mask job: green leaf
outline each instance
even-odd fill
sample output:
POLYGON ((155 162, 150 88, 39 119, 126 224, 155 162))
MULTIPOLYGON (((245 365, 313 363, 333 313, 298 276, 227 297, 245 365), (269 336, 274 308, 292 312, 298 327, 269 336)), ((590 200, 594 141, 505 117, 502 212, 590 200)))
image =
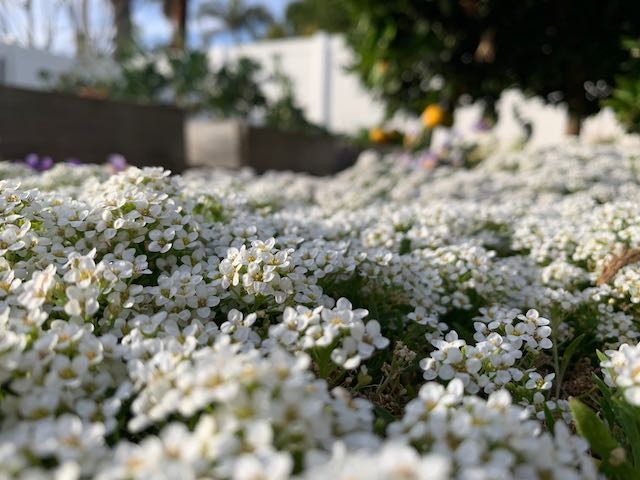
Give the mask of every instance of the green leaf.
POLYGON ((545 422, 547 428, 550 432, 554 432, 555 430, 555 420, 551 412, 545 402, 544 406, 544 410, 545 422))
POLYGON ((600 406, 603 417, 609 425, 614 425, 616 419, 612 403, 612 396, 611 392, 609 388, 598 376, 594 374, 593 377, 594 382, 597 386, 601 392, 602 396, 600 400, 600 406))
POLYGON ((561 365, 560 366, 560 372, 558 372, 560 382, 564 376, 564 375, 575 352, 584 338, 586 334, 581 334, 572 341, 563 352, 561 365))
POLYGON ((608 459, 612 450, 619 446, 609 430, 596 413, 577 399, 573 398, 569 401, 571 411, 575 421, 578 432, 587 439, 592 449, 598 456, 604 460, 608 459))
POLYGON ((598 358, 601 362, 608 361, 609 359, 604 353, 599 350, 596 350, 596 354, 598 358))
POLYGON ((604 398, 606 399, 610 399, 611 397, 611 390, 601 378, 594 374, 593 373, 592 377, 595 383, 601 392, 604 398))
POLYGON ((406 254, 411 252, 411 240, 410 238, 404 237, 401 241, 399 251, 400 249, 399 254, 402 255, 406 254))
POLYGON ((383 434, 386 430, 387 425, 388 425, 397 419, 387 410, 383 407, 379 405, 374 405, 374 411, 376 418, 374 427, 375 431, 379 434, 383 434))
POLYGON ((612 403, 612 408, 615 414, 618 423, 624 433, 624 442, 630 446, 634 465, 640 465, 640 417, 636 409, 625 402, 615 398, 612 403))
POLYGON ((626 452, 620 447, 618 443, 613 437, 609 429, 594 411, 575 398, 569 400, 571 411, 573 415, 576 425, 579 434, 586 438, 590 445, 591 449, 602 461, 600 464, 600 470, 607 474, 608 478, 623 480, 640 478, 640 472, 631 465, 626 459, 626 452))

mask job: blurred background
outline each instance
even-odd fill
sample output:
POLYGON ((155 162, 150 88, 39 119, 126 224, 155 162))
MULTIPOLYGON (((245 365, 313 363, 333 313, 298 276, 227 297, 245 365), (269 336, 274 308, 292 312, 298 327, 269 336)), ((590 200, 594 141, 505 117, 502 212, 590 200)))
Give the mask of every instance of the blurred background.
POLYGON ((193 166, 252 167, 257 170, 290 169, 324 175, 348 166, 363 148, 400 152, 405 160, 427 169, 443 162, 471 166, 495 150, 547 146, 577 135, 602 143, 640 129, 640 2, 629 0, 524 0, 517 2, 485 0, 0 0, 0 158, 12 160, 34 155, 59 161, 102 162, 109 155, 120 154, 136 165, 163 165, 177 172, 193 166))

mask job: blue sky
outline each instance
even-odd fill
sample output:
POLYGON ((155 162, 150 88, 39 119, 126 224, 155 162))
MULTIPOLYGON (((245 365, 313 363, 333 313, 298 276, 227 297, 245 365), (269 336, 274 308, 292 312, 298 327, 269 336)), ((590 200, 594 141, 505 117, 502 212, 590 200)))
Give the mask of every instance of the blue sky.
MULTIPOLYGON (((69 14, 69 8, 77 13, 79 2, 66 3, 62 0, 31 0, 31 15, 26 11, 24 0, 0 0, 0 41, 50 50, 54 52, 69 55, 74 55, 74 31, 69 14)), ((158 0, 133 0, 132 13, 134 24, 140 39, 145 46, 152 47, 168 44, 171 33, 171 26, 162 13, 162 2, 158 0)), ((91 39, 102 52, 102 47, 109 48, 114 32, 111 12, 108 0, 87 0, 91 39)), ((200 31, 207 26, 197 19, 196 13, 201 5, 209 0, 189 0, 188 31, 188 46, 198 48, 204 46, 201 39, 200 31)), ((261 5, 267 8, 276 19, 282 19, 287 5, 293 0, 245 0, 250 4, 261 5)), ((214 42, 218 44, 227 44, 231 42, 230 34, 222 34, 215 37, 214 42)))
MULTIPOLYGON (((134 4, 133 18, 143 42, 149 46, 155 46, 167 43, 171 32, 170 23, 163 17, 161 2, 151 2, 147 0, 136 0, 134 4)), ((195 14, 201 4, 207 0, 190 0, 189 9, 188 42, 191 47, 202 47, 199 31, 203 27, 195 18, 195 14)), ((291 0, 247 0, 251 4, 262 5, 268 9, 276 19, 281 19, 284 15, 286 7, 291 0)), ((222 34, 215 37, 215 43, 222 44, 230 43, 232 38, 227 34, 222 34)))

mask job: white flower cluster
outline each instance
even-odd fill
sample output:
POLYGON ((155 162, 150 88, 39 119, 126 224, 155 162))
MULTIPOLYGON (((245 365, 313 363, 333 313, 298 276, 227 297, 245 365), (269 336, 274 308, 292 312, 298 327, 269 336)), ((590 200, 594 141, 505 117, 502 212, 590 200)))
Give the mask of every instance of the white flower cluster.
POLYGON ((623 344, 616 350, 607 350, 605 353, 609 360, 602 361, 600 365, 603 368, 605 381, 609 386, 614 386, 620 388, 623 392, 625 398, 631 405, 640 406, 640 344, 635 345, 623 344))
POLYGON ((507 384, 516 384, 523 380, 524 373, 529 373, 529 379, 525 386, 529 389, 537 388, 541 390, 550 388, 549 382, 553 377, 539 383, 540 375, 535 372, 528 372, 518 368, 517 363, 523 356, 523 352, 534 352, 551 348, 549 320, 539 317, 537 310, 528 310, 524 316, 517 310, 509 310, 498 307, 480 308, 481 317, 476 317, 474 339, 478 342, 474 345, 469 345, 454 331, 449 332, 443 339, 436 339, 431 341, 435 349, 428 358, 421 361, 421 367, 425 370, 424 379, 431 380, 437 378, 448 380, 455 378, 461 379, 467 392, 476 393, 481 389, 486 393, 490 393, 507 384))
MULTIPOLYGON (((497 154, 470 171, 444 166, 427 172, 367 152, 355 166, 327 179, 289 173, 191 172, 176 177, 159 168, 130 168, 113 176, 103 167, 59 165, 37 176, 16 163, 0 167, 0 477, 47 478, 325 478, 330 475, 372 478, 594 478, 580 439, 567 433, 558 418, 555 436, 539 430, 546 412, 565 419, 567 392, 562 382, 578 376, 572 363, 561 373, 549 358, 564 352, 574 337, 583 332, 603 349, 639 341, 640 263, 619 260, 640 248, 640 189, 635 167, 637 147, 631 144, 591 146, 571 143, 543 151, 497 154), (450 382, 449 391, 423 381, 450 382)), ((635 398, 633 347, 622 347, 610 364, 611 380, 635 398)))
POLYGON ((159 436, 146 437, 139 446, 129 441, 117 444, 113 460, 109 459, 99 478, 158 478, 165 472, 174 472, 175 478, 198 478, 208 475, 218 478, 239 478, 251 471, 268 470, 270 478, 283 478, 292 472, 294 459, 317 449, 328 449, 337 439, 360 448, 378 442, 370 435, 373 418, 371 405, 363 399, 352 399, 342 390, 328 391, 326 382, 316 379, 308 369, 309 359, 306 355, 295 357, 283 351, 274 350, 266 356, 254 349, 244 351, 227 336, 220 336, 213 346, 196 350, 185 358, 168 351, 159 352, 146 362, 138 361, 130 365, 137 395, 131 406, 132 415, 127 428, 132 432, 143 432, 153 425, 164 425, 159 436))
POLYGON ((553 436, 548 432, 541 432, 539 423, 528 419, 528 413, 520 407, 512 405, 510 395, 504 390, 493 392, 486 401, 476 397, 463 395, 463 382, 457 379, 451 381, 446 388, 438 384, 428 383, 421 388, 418 397, 407 404, 405 416, 399 421, 389 426, 389 436, 415 446, 418 451, 441 454, 451 462, 451 466, 455 473, 454 478, 474 479, 487 478, 508 478, 529 479, 552 478, 580 479, 597 478, 594 465, 586 454, 588 446, 585 440, 572 436, 563 422, 558 422, 553 436))
POLYGON ((347 450, 342 443, 336 444, 331 457, 314 459, 310 468, 303 478, 307 480, 322 480, 330 478, 357 480, 380 480, 403 479, 428 480, 444 480, 452 478, 451 465, 448 457, 443 454, 436 454, 420 455, 415 449, 403 442, 388 441, 379 450, 371 451, 360 450, 352 451, 347 450))
POLYGON ((368 315, 368 311, 364 309, 353 310, 350 302, 344 298, 340 298, 333 310, 321 306, 312 310, 301 305, 295 308, 287 307, 284 312, 282 322, 270 327, 269 338, 288 349, 294 351, 307 351, 316 348, 326 348, 338 343, 338 347, 332 349, 330 355, 333 362, 347 369, 357 368, 363 360, 370 358, 376 349, 385 349, 390 341, 382 335, 380 325, 375 319, 365 323, 362 319, 368 315))

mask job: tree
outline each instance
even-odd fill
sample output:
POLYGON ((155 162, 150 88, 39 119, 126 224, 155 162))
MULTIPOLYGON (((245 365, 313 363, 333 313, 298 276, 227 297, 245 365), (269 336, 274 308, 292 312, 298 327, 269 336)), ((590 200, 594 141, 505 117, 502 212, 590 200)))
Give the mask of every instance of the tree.
MULTIPOLYGON (((77 57, 89 58, 93 56, 110 55, 113 51, 113 21, 109 11, 109 3, 105 0, 61 0, 61 6, 65 7, 67 20, 71 25, 75 41, 75 53, 77 57)), ((67 24, 64 29, 68 29, 67 24)))
POLYGON ((310 35, 318 31, 324 31, 330 33, 339 33, 347 31, 350 25, 349 19, 342 0, 325 0, 321 2, 314 0, 299 0, 289 4, 286 10, 285 17, 286 25, 293 35, 310 35))
POLYGON ((331 33, 344 33, 350 28, 351 24, 342 0, 325 0, 321 2, 317 0, 297 0, 287 5, 284 21, 272 24, 265 33, 265 37, 271 39, 284 38, 294 36, 308 36, 320 31, 331 33))
POLYGON ((215 28, 209 29, 205 34, 205 42, 208 43, 214 36, 224 32, 229 32, 235 42, 239 41, 241 34, 248 33, 250 37, 254 39, 259 37, 261 33, 274 23, 273 17, 264 7, 248 5, 244 0, 234 0, 220 1, 218 0, 202 4, 199 10, 198 15, 200 19, 207 19, 216 21, 220 25, 215 28))
POLYGON ((0 41, 18 44, 25 47, 51 50, 55 34, 59 28, 58 16, 57 14, 62 4, 61 0, 52 0, 48 3, 38 2, 31 0, 18 1, 12 0, 0 0, 0 41), (38 31, 42 35, 37 35, 38 31))
POLYGON ((222 118, 246 118, 257 108, 263 108, 267 106, 267 99, 262 90, 261 84, 258 78, 261 70, 260 64, 248 58, 241 58, 234 64, 226 63, 216 72, 213 90, 208 100, 208 107, 211 112, 222 118))
POLYGON ((596 110, 600 99, 607 94, 621 63, 627 55, 620 45, 620 36, 638 36, 640 32, 640 3, 623 0, 525 0, 514 2, 491 0, 343 0, 352 22, 347 37, 356 54, 354 67, 366 85, 377 91, 386 102, 390 113, 403 109, 419 113, 428 102, 442 101, 454 104, 465 98, 484 101, 490 111, 503 89, 518 86, 528 93, 542 95, 552 102, 566 101, 571 119, 568 131, 578 133, 580 119, 596 110))
POLYGON ((110 0, 113 11, 115 31, 115 43, 114 56, 118 59, 122 59, 128 52, 133 41, 131 14, 131 0, 110 0))
POLYGON ((186 39, 187 12, 188 4, 187 0, 163 0, 163 12, 172 24, 172 34, 170 46, 175 49, 183 49, 185 45, 186 39))
POLYGON ((110 8, 106 0, 36 0, 0 0, 0 41, 43 50, 53 50, 63 48, 70 51, 67 33, 72 32, 76 54, 81 55, 89 53, 96 54, 105 54, 112 50, 112 42, 110 25, 111 19, 109 15, 100 15, 110 8))

